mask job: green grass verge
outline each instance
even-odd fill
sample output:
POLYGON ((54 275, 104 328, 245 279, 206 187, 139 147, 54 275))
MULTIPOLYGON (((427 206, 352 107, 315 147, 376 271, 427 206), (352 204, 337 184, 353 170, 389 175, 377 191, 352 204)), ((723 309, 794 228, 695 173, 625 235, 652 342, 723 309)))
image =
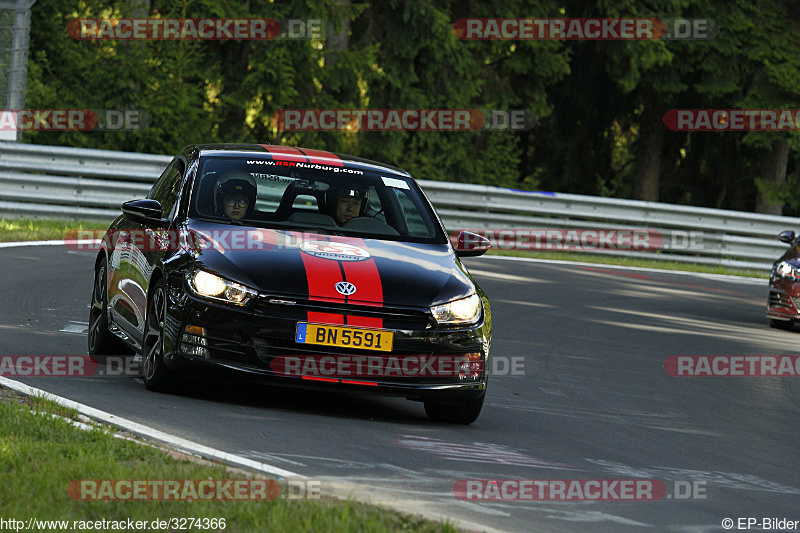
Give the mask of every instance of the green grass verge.
POLYGON ((79 417, 79 413, 75 408, 66 407, 51 399, 45 394, 35 394, 25 398, 25 402, 34 412, 43 412, 53 414, 71 420, 77 420, 79 417))
POLYGON ((610 256, 592 253, 574 252, 546 252, 507 250, 500 251, 491 250, 486 254, 520 257, 581 262, 614 265, 684 271, 726 275, 731 275, 769 279, 769 273, 764 271, 744 269, 734 269, 730 268, 672 261, 668 260, 642 259, 631 257, 610 256))
MULTIPOLYGON (((100 426, 90 431, 76 428, 67 420, 46 415, 54 410, 61 415, 61 408, 42 398, 27 398, 6 389, 0 389, 0 471, 4 474, 0 487, 0 518, 27 521, 30 517, 42 520, 66 520, 70 522, 84 520, 137 520, 151 522, 156 519, 187 518, 225 518, 225 532, 332 531, 336 532, 363 531, 387 532, 394 531, 458 532, 451 524, 433 522, 377 507, 354 502, 329 499, 296 501, 281 500, 260 501, 75 501, 68 496, 67 487, 71 480, 91 479, 95 480, 114 479, 138 480, 221 479, 243 478, 244 474, 231 472, 221 465, 195 460, 179 460, 155 447, 114 437, 112 430, 100 426), (46 414, 30 411, 32 406, 46 414)), ((65 531, 74 529, 47 528, 48 531, 65 531)), ((197 528, 187 531, 210 531, 197 528)))
POLYGON ((0 242, 27 241, 52 240, 63 240, 67 231, 85 229, 95 229, 104 230, 108 228, 109 223, 90 221, 41 220, 23 219, 0 219, 0 242))

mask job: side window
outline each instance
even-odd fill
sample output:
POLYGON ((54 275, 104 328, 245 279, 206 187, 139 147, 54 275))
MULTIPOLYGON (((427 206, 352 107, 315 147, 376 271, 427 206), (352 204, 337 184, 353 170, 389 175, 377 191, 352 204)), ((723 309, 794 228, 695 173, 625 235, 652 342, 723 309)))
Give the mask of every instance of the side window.
POLYGON ((164 216, 171 218, 173 210, 178 200, 184 167, 183 161, 176 159, 171 164, 164 172, 148 193, 148 198, 157 200, 162 205, 164 216))
POLYGON ((367 208, 367 214, 382 212, 383 210, 379 196, 374 186, 369 186, 369 194, 367 208))

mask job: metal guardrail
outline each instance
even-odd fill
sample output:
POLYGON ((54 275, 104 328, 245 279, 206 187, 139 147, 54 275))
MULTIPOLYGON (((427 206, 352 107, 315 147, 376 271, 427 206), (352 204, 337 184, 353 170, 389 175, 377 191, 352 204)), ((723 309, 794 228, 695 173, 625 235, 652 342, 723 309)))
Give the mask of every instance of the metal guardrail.
POLYGON ((0 142, 0 216, 17 217, 111 220, 119 214, 119 205, 126 200, 143 197, 172 158, 166 156, 102 150, 22 144, 11 142, 0 142))
MULTIPOLYGON (((738 268, 767 269, 787 248, 775 238, 780 231, 800 228, 800 218, 766 215, 726 210, 568 194, 520 191, 489 186, 420 180, 421 185, 449 229, 500 230, 514 229, 603 230, 648 230, 663 237, 665 244, 656 250, 598 249, 594 251, 602 254, 664 259, 738 268), (675 240, 695 239, 692 246, 676 246, 675 240)), ((119 203, 144 196, 171 159, 171 156, 0 142, 0 217, 13 218, 23 217, 110 220, 119 213, 119 203)), ((574 253, 592 253, 587 250, 574 253)))

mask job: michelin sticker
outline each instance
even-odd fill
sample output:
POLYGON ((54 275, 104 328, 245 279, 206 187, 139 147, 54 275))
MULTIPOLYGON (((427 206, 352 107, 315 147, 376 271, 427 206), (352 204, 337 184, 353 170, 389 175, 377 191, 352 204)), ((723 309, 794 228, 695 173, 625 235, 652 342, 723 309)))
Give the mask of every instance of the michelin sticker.
POLYGON ((343 261, 360 261, 368 259, 371 257, 368 251, 362 248, 352 245, 338 242, 320 241, 306 241, 300 244, 300 249, 304 252, 315 257, 343 261))

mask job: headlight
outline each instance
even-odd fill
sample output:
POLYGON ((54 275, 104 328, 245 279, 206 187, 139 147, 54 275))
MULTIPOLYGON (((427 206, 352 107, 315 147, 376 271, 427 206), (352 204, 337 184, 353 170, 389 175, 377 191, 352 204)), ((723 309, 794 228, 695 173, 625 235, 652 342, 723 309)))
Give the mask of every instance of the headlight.
POLYGON ((188 276, 189 286, 197 295, 204 297, 227 302, 239 305, 245 305, 252 297, 256 295, 256 292, 238 283, 227 280, 216 275, 202 270, 198 270, 188 276))
POLYGON ((785 261, 782 261, 775 266, 775 272, 774 272, 777 276, 796 280, 800 281, 800 270, 795 266, 790 263, 785 261))
POLYGON ((481 299, 476 293, 469 297, 449 302, 448 303, 431 307, 431 313, 438 324, 470 324, 475 322, 479 319, 481 306, 481 299))

